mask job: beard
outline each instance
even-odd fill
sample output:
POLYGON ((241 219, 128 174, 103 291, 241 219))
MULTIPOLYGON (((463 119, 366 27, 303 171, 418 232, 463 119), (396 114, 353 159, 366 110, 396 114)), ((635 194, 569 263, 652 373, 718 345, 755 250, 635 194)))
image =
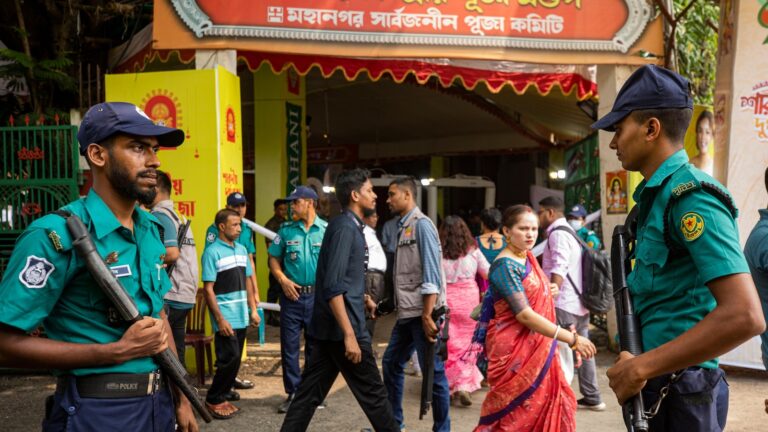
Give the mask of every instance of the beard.
POLYGON ((110 164, 106 171, 106 175, 115 191, 122 196, 129 199, 137 201, 145 206, 149 206, 154 203, 155 198, 158 190, 154 187, 147 189, 142 189, 138 184, 136 180, 143 177, 156 177, 156 169, 149 169, 140 171, 135 178, 131 178, 131 175, 123 167, 116 164, 110 164))

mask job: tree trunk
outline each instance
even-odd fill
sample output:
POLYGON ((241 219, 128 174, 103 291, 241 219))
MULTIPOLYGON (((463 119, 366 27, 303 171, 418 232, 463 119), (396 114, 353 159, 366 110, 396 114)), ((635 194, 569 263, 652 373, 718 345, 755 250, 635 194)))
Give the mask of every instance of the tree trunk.
MULTIPOLYGON (((39 99, 38 85, 34 76, 34 66, 30 66, 25 74, 33 110, 35 114, 39 114, 42 112, 42 108, 39 99)), ((14 0, 14 1, 23 49, 26 56, 34 63, 34 59, 32 55, 28 36, 20 2, 20 0, 14 0)))

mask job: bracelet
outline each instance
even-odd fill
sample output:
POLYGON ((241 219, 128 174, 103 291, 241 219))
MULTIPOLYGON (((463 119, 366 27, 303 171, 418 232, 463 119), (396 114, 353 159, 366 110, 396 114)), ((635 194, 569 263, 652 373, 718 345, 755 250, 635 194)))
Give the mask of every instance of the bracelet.
POLYGON ((573 341, 569 346, 572 350, 575 349, 578 339, 578 335, 575 330, 571 332, 572 333, 574 337, 573 341))
POLYGON ((556 342, 557 341, 557 337, 559 332, 561 329, 562 328, 558 325, 557 324, 556 329, 553 338, 556 342))

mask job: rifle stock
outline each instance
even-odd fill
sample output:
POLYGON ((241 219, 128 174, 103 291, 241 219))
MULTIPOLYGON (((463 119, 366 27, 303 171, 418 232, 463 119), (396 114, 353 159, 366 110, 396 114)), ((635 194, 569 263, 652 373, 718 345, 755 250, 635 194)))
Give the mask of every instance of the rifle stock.
MULTIPOLYGON (((615 227, 612 238, 611 257, 612 274, 616 312, 619 334, 620 350, 629 352, 634 355, 642 355, 642 337, 638 318, 634 313, 631 295, 627 283, 627 276, 631 270, 631 261, 629 251, 630 245, 634 245, 634 233, 631 226, 636 214, 636 206, 630 213, 624 225, 619 225, 615 227)), ((641 392, 625 402, 622 407, 626 427, 629 432, 647 432, 649 427, 641 392)))
MULTIPOLYGON (((66 225, 73 239, 73 245, 78 254, 84 261, 89 272, 99 287, 118 312, 122 319, 130 323, 134 323, 142 318, 133 300, 101 258, 87 229, 80 218, 75 215, 66 216, 66 225)), ((159 364, 162 371, 182 392, 207 424, 213 420, 211 415, 205 408, 195 388, 190 385, 186 378, 186 371, 175 354, 168 348, 152 358, 159 364)))

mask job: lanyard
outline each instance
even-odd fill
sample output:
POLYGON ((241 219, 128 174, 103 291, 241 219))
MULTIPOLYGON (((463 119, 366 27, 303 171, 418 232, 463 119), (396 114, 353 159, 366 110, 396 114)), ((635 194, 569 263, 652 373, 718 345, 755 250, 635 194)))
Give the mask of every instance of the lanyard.
POLYGON ((363 236, 364 252, 364 259, 363 270, 367 272, 369 261, 369 251, 367 243, 365 239, 365 234, 364 232, 365 224, 360 221, 351 211, 345 209, 344 213, 351 218, 360 231, 363 236))

